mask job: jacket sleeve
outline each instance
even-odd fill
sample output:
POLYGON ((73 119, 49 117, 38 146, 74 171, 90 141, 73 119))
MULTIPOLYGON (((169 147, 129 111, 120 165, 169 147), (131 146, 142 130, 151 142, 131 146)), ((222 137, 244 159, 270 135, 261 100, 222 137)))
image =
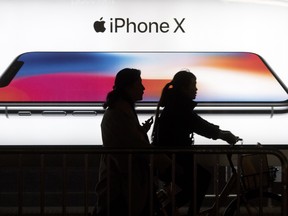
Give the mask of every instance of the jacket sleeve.
MULTIPOLYGON (((102 137, 104 146, 118 148, 152 148, 152 146, 147 138, 147 136, 139 124, 137 117, 134 113, 127 110, 123 111, 124 110, 109 110, 104 116, 101 125, 102 133, 102 137)), ((160 171, 164 172, 171 165, 170 160, 165 154, 160 154, 154 157, 154 162, 155 168, 157 167, 160 171)), ((149 163, 149 157, 145 157, 149 163)))
POLYGON ((220 132, 219 126, 213 124, 202 118, 197 114, 194 112, 192 112, 190 118, 192 119, 190 119, 192 130, 196 133, 202 136, 212 139, 218 139, 219 137, 219 130, 220 132))
POLYGON ((136 116, 128 112, 124 112, 121 110, 107 110, 103 118, 101 125, 102 137, 104 146, 118 148, 144 148, 150 146, 149 142, 146 138, 138 123, 136 116))

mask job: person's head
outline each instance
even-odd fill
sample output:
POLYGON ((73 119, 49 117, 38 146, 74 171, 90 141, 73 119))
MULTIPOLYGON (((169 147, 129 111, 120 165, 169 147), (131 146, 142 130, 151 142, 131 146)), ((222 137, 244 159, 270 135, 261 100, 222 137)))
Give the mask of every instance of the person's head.
POLYGON ((165 106, 166 102, 167 102, 167 98, 169 95, 168 91, 172 92, 178 96, 183 96, 193 100, 194 99, 196 98, 197 89, 196 84, 196 77, 194 74, 187 70, 181 70, 175 74, 171 82, 167 83, 164 88, 163 88, 161 97, 159 103, 160 106, 165 106))
POLYGON ((171 83, 173 90, 179 94, 189 97, 191 99, 195 99, 196 97, 197 90, 196 83, 196 76, 192 73, 189 71, 182 70, 182 71, 177 72, 174 76, 171 82, 171 83))
POLYGON ((108 93, 106 103, 104 104, 104 108, 108 107, 109 106, 120 97, 124 98, 128 100, 132 103, 134 103, 137 101, 142 100, 143 94, 145 89, 142 83, 141 75, 141 71, 137 69, 131 68, 124 68, 118 72, 115 78, 113 89, 112 91, 108 93))

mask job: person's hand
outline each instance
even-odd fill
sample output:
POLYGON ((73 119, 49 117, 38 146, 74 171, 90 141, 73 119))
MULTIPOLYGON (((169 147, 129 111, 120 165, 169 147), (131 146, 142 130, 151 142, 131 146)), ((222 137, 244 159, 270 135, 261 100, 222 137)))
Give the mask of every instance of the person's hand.
POLYGON ((142 127, 146 133, 150 130, 151 126, 153 123, 153 116, 151 117, 143 123, 142 122, 142 127))
POLYGON ((230 131, 220 130, 219 137, 221 139, 225 141, 231 145, 234 145, 239 139, 239 137, 232 134, 230 131))

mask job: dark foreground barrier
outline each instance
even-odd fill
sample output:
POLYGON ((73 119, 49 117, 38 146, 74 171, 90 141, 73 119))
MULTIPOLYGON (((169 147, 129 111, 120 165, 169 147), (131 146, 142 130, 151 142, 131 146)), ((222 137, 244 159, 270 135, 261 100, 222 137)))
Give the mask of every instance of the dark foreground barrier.
MULTIPOLYGON (((73 145, 75 146, 0 146, 0 215, 91 215, 97 200, 95 188, 98 177, 99 161, 102 154, 113 154, 117 153, 127 155, 130 164, 133 155, 144 154, 151 156, 150 184, 155 184, 155 179, 152 171, 153 167, 152 156, 162 153, 166 153, 172 156, 172 181, 168 192, 166 188, 158 188, 150 192, 151 199, 150 208, 150 215, 155 215, 155 206, 152 200, 154 193, 165 192, 172 207, 172 211, 177 215, 184 215, 187 210, 184 206, 180 210, 176 208, 173 194, 177 193, 177 187, 175 183, 175 155, 179 153, 194 153, 194 161, 201 163, 212 173, 212 181, 201 211, 206 215, 245 215, 241 209, 247 209, 247 206, 256 205, 251 200, 257 197, 257 215, 269 215, 271 210, 274 215, 287 215, 287 164, 287 159, 281 151, 272 146, 256 146, 252 145, 230 146, 209 145, 193 146, 188 148, 150 149, 112 149, 94 146, 73 145), (227 160, 227 155, 231 157, 231 161, 227 160), (248 199, 248 204, 242 201, 248 199)), ((195 169, 191 170, 196 175, 195 169)), ((134 175, 130 171, 129 176, 134 175)))

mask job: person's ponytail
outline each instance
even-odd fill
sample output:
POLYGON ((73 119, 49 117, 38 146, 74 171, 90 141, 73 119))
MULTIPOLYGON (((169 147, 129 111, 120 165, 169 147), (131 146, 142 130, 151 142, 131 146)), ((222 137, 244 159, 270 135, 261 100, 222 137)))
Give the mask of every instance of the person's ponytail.
POLYGON ((171 88, 172 82, 170 82, 166 84, 162 90, 162 92, 156 109, 155 118, 155 122, 153 128, 151 137, 152 143, 152 145, 157 145, 158 141, 158 125, 160 114, 160 107, 165 107, 167 102, 168 93, 171 88))
POLYGON ((111 106, 119 97, 119 92, 116 90, 114 89, 108 93, 106 99, 105 103, 103 104, 103 108, 105 109, 111 106))

